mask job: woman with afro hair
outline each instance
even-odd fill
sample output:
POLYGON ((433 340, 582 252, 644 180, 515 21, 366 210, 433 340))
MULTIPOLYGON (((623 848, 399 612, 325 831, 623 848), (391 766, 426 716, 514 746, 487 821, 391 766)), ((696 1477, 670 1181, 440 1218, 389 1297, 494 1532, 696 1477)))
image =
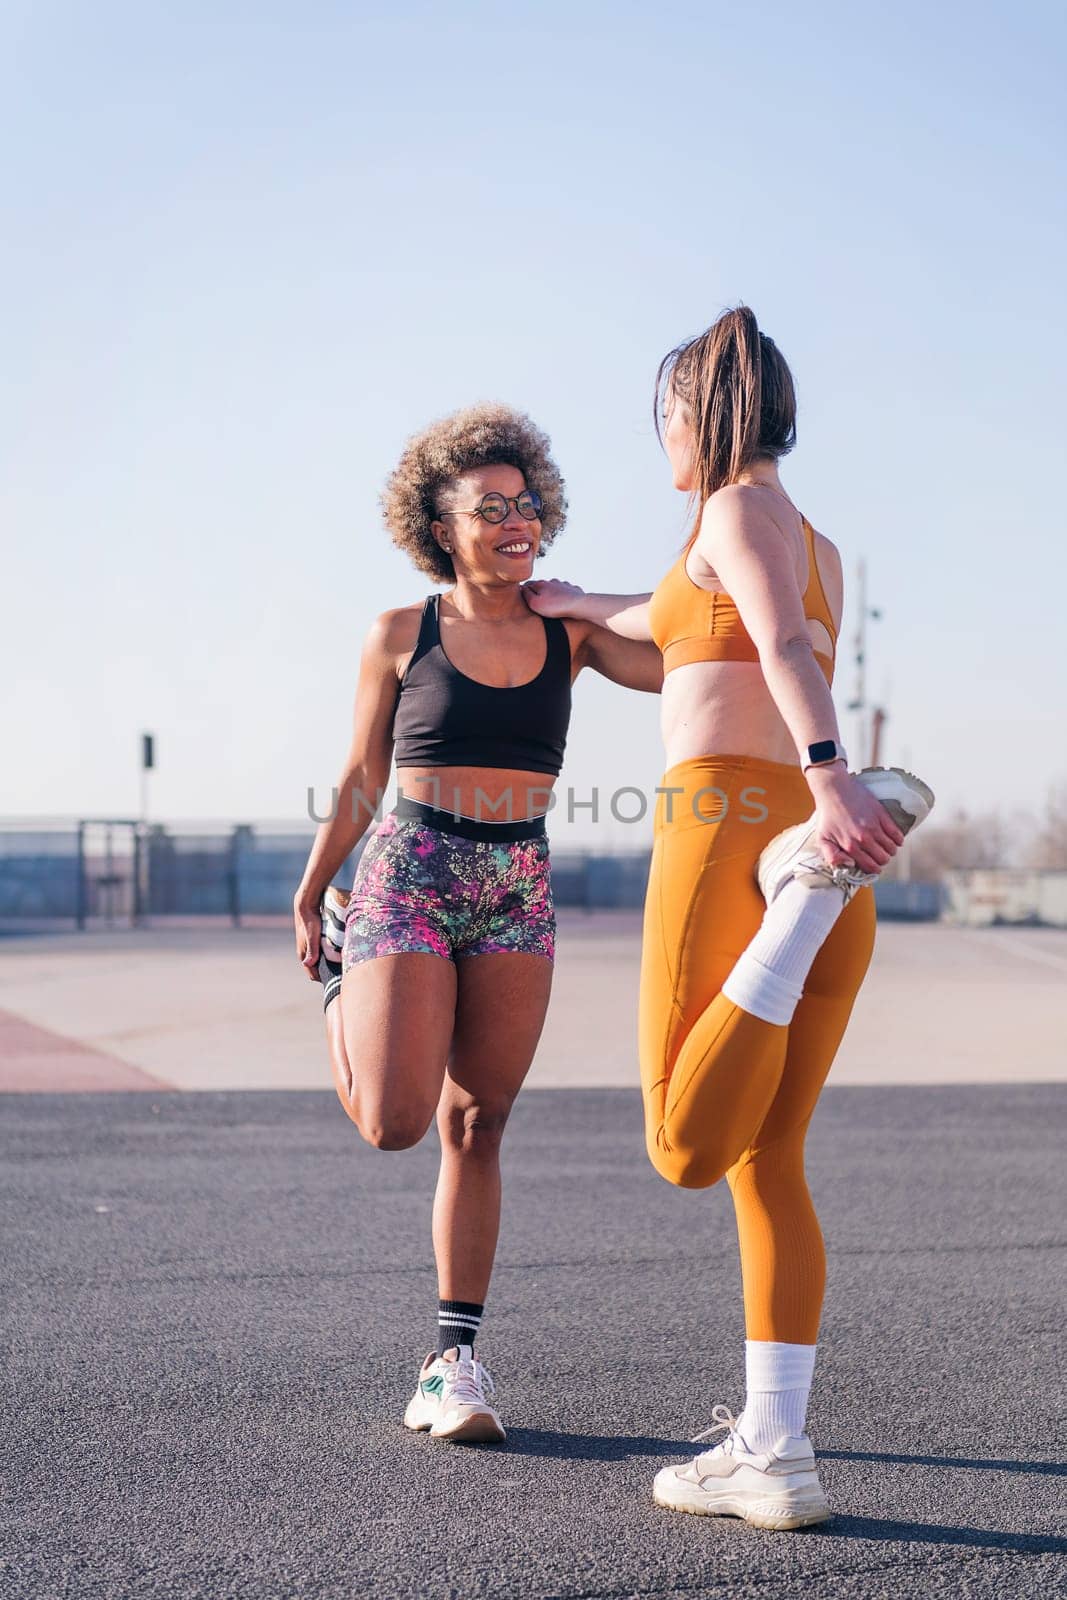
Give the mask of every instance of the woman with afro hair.
POLYGON ((490 1376, 473 1352, 497 1245, 501 1195, 499 1149, 509 1111, 530 1066, 547 1011, 554 953, 554 922, 545 816, 563 757, 574 678, 586 665, 627 687, 659 692, 663 671, 658 649, 591 622, 541 617, 527 606, 523 585, 565 524, 566 495, 546 437, 529 418, 502 405, 478 405, 452 414, 410 440, 382 498, 392 539, 442 591, 379 615, 364 644, 352 735, 333 817, 320 826, 294 904, 298 954, 310 978, 323 982, 330 1067, 343 1107, 365 1140, 381 1150, 402 1150, 418 1144, 436 1115, 442 1158, 432 1214, 439 1292, 437 1347, 426 1358, 404 1420, 413 1429, 465 1442, 503 1439, 490 1376), (377 813, 394 758, 399 798, 366 842, 348 897, 331 882, 377 813))

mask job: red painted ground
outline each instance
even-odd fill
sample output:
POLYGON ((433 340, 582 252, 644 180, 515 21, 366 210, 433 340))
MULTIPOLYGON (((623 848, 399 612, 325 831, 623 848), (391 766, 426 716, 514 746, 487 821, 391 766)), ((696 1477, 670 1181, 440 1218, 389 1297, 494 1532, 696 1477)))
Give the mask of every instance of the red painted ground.
POLYGON ((94 1048, 51 1032, 9 1012, 0 1010, 0 1092, 52 1092, 138 1090, 169 1093, 171 1086, 153 1078, 138 1068, 94 1048))

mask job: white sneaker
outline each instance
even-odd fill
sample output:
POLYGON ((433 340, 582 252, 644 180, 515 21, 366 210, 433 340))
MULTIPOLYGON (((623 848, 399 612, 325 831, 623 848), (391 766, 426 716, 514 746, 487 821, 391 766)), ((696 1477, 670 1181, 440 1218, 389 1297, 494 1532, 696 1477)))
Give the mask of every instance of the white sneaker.
POLYGON ((344 946, 347 910, 350 897, 349 893, 330 884, 322 896, 321 906, 321 928, 323 941, 331 946, 329 957, 339 959, 344 946))
POLYGON ((654 1479, 653 1500, 660 1506, 699 1515, 735 1516, 763 1529, 792 1530, 828 1520, 831 1513, 818 1477, 813 1449, 807 1437, 781 1437, 771 1451, 751 1452, 737 1431, 737 1421, 723 1405, 714 1408, 715 1425, 696 1437, 694 1443, 725 1427, 729 1435, 722 1443, 685 1464, 663 1468, 654 1479))
MULTIPOLYGON (((827 864, 820 849, 813 843, 814 831, 813 819, 783 830, 772 839, 760 855, 757 866, 757 879, 767 905, 771 905, 786 883, 796 878, 810 888, 834 887, 843 891, 846 905, 857 888, 876 883, 879 874, 864 872, 853 865, 840 864, 832 867, 827 864)), ((903 769, 876 767, 865 769, 854 775, 883 805, 905 836, 928 816, 934 804, 934 793, 923 781, 903 769)))
POLYGON ((488 1401, 495 1391, 492 1379, 484 1366, 474 1358, 471 1346, 464 1346, 439 1356, 432 1352, 426 1357, 416 1391, 405 1412, 404 1423, 411 1430, 429 1432, 432 1437, 467 1442, 501 1442, 507 1437, 499 1417, 488 1401))

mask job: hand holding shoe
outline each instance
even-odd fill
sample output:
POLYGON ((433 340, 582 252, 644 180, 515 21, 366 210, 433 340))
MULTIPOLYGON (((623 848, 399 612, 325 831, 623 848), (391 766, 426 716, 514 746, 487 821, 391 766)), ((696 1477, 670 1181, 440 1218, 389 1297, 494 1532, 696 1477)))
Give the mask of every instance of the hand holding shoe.
POLYGON ((888 811, 866 786, 839 764, 826 768, 811 768, 807 775, 815 800, 815 846, 822 851, 828 865, 854 865, 863 872, 878 873, 884 869, 906 837, 888 811))

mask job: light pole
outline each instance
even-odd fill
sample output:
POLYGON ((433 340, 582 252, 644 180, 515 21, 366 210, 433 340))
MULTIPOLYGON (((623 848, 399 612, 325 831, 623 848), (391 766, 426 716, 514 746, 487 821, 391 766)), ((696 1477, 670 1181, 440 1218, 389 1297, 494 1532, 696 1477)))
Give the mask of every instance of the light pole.
POLYGON ((140 778, 140 816, 143 829, 147 826, 148 814, 148 772, 154 768, 154 736, 150 733, 142 733, 142 754, 140 778))
POLYGON ((858 618, 854 640, 855 648, 856 684, 854 696, 847 704, 847 709, 856 713, 856 749, 859 754, 858 766, 863 764, 867 738, 866 713, 867 709, 866 692, 866 635, 868 619, 881 620, 883 613, 879 608, 869 606, 867 602, 866 562, 861 558, 858 564, 857 575, 859 598, 858 618))
POLYGON ((140 822, 136 832, 138 837, 135 852, 135 876, 134 921, 139 922, 147 910, 149 886, 148 811, 148 772, 154 769, 154 734, 142 732, 140 776, 140 822))

